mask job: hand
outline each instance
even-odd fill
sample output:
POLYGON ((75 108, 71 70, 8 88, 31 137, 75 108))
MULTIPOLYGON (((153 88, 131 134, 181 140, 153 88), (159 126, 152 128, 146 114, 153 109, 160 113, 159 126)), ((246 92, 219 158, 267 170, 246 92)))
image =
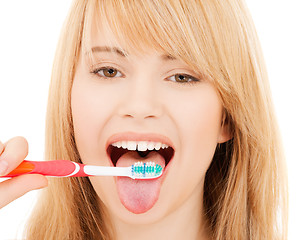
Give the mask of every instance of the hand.
MULTIPOLYGON (((44 176, 36 174, 28 174, 9 179, 2 182, 0 182, 0 208, 1 208, 28 192, 32 190, 39 189, 47 186, 48 184, 47 178, 44 176)), ((16 137, 11 139, 5 143, 0 142, 0 175, 2 176, 7 174, 17 167, 20 163, 24 160, 28 153, 28 144, 25 138, 21 137, 16 137)))

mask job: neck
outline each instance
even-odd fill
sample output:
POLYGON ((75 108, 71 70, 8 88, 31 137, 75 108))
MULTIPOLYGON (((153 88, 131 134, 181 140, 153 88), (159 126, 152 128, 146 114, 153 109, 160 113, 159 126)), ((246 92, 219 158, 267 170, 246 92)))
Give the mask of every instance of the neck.
POLYGON ((181 240, 185 239, 198 240, 205 240, 209 239, 207 234, 206 229, 205 219, 203 215, 202 192, 194 192, 192 196, 180 207, 171 213, 160 220, 154 223, 150 224, 139 224, 135 225, 126 223, 115 218, 114 221, 116 237, 117 240, 124 240, 128 239, 135 240, 141 239, 145 240, 162 239, 166 239, 181 240))

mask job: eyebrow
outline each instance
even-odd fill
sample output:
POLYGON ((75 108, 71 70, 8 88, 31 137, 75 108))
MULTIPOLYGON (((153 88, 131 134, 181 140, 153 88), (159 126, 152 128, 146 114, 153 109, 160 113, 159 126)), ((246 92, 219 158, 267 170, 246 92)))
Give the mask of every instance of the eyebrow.
POLYGON ((160 57, 164 60, 177 60, 177 58, 171 55, 167 54, 164 54, 160 57))
POLYGON ((96 46, 91 49, 92 53, 97 52, 112 52, 117 54, 123 57, 125 57, 129 55, 126 52, 121 49, 116 47, 102 46, 96 46))
MULTIPOLYGON (((93 52, 91 53, 100 52, 109 52, 115 53, 120 56, 122 57, 126 57, 130 55, 125 51, 117 47, 101 46, 94 46, 96 47, 92 47, 91 51, 93 52)), ((176 60, 177 58, 169 54, 163 54, 162 56, 161 54, 161 59, 165 61, 170 60, 176 60)))

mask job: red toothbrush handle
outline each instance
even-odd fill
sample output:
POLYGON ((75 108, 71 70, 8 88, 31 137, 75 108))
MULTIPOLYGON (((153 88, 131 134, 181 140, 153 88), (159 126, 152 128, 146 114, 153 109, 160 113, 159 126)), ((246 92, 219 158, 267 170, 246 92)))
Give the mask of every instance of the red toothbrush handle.
POLYGON ((66 177, 74 176, 79 177, 88 176, 84 171, 84 164, 81 164, 77 163, 67 160, 42 161, 32 161, 24 160, 18 167, 8 174, 0 177, 14 177, 25 174, 40 174, 45 176, 66 177))

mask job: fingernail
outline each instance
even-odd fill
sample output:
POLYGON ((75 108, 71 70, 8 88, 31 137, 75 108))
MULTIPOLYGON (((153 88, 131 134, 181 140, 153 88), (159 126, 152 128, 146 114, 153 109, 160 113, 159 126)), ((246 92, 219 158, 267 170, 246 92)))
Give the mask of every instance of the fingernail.
POLYGON ((8 168, 8 163, 6 161, 2 160, 0 162, 0 176, 1 176, 5 175, 8 168))

